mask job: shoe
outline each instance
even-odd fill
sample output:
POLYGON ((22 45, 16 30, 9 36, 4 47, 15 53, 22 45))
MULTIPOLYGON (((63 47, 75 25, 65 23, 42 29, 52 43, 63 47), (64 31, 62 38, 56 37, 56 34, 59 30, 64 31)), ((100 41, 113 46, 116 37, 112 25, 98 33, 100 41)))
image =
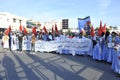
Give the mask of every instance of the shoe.
POLYGON ((36 54, 34 52, 31 54, 36 54))
POLYGON ((32 54, 32 52, 28 53, 31 54, 32 54))
POLYGON ((19 53, 20 53, 20 51, 16 52, 19 53))

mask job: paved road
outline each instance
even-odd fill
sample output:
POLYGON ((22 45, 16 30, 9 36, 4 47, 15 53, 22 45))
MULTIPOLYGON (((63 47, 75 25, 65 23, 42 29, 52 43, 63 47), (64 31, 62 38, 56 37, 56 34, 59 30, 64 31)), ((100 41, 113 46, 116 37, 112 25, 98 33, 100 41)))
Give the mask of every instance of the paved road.
POLYGON ((0 50, 0 80, 120 80, 120 77, 117 77, 115 73, 111 69, 111 64, 110 64, 103 62, 96 61, 91 58, 92 57, 84 56, 78 56, 66 55, 62 55, 54 53, 41 53, 31 54, 24 52, 23 54, 17 53, 17 51, 10 52, 9 50, 0 50))

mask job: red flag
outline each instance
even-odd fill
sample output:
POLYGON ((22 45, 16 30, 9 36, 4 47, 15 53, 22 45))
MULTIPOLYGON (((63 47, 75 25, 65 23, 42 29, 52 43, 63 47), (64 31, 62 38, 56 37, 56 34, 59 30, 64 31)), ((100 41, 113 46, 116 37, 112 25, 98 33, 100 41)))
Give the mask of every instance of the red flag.
POLYGON ((52 27, 52 35, 54 32, 54 24, 52 27))
POLYGON ((48 33, 46 27, 45 26, 43 27, 44 33, 48 33))
POLYGON ((93 26, 92 26, 90 34, 93 38, 94 36, 95 35, 93 26))
POLYGON ((7 35, 9 34, 9 28, 8 28, 3 32, 7 35))
POLYGON ((35 36, 37 34, 36 29, 36 27, 34 27, 32 28, 32 32, 35 36))
POLYGON ((7 28, 4 32, 7 36, 11 31, 11 26, 8 27, 10 28, 7 28))
POLYGON ((55 25, 55 31, 58 35, 59 33, 56 23, 55 25))
POLYGON ((102 21, 100 21, 100 26, 98 30, 98 36, 101 36, 102 32, 102 21))
POLYGON ((20 23, 19 31, 23 32, 21 31, 23 31, 23 27, 20 23))
POLYGON ((11 32, 11 26, 9 26, 9 32, 11 32))
POLYGON ((23 33, 26 34, 27 34, 27 31, 25 27, 23 27, 23 33))
POLYGON ((106 33, 106 23, 105 23, 102 29, 102 32, 106 33))

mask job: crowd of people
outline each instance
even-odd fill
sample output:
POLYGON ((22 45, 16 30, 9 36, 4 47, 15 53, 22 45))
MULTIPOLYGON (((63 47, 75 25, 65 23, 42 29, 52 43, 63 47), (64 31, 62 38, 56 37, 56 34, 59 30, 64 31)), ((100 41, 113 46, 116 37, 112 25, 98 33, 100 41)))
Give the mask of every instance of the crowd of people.
POLYGON ((102 33, 101 36, 99 36, 96 34, 93 36, 89 35, 85 35, 81 32, 82 33, 72 33, 72 35, 67 33, 63 33, 57 34, 56 33, 54 34, 50 32, 49 33, 39 32, 35 34, 33 33, 24 34, 21 32, 12 32, 12 31, 8 34, 3 34, 1 35, 2 41, 2 45, 9 44, 9 48, 11 51, 12 42, 13 44, 17 41, 19 42, 18 46, 20 51, 21 51, 22 45, 22 41, 23 39, 27 39, 31 41, 32 45, 32 47, 34 47, 35 41, 39 40, 50 41, 59 39, 59 37, 63 36, 69 38, 79 38, 77 39, 82 38, 88 38, 92 40, 93 44, 93 52, 95 48, 96 50, 96 45, 97 47, 99 42, 99 46, 101 46, 101 48, 104 52, 105 51, 107 50, 103 50, 106 45, 107 48, 109 43, 114 43, 114 45, 120 44, 120 33, 112 32, 110 33, 108 30, 106 33, 102 33), (8 40, 8 42, 6 42, 4 41, 8 40))
MULTIPOLYGON (((115 60, 112 59, 114 59, 114 55, 115 51, 114 53, 115 50, 118 51, 120 50, 120 33, 115 32, 111 32, 111 34, 108 30, 106 33, 102 33, 99 37, 96 33, 94 36, 88 35, 87 36, 83 35, 82 31, 81 33, 74 33, 71 35, 65 33, 55 34, 54 34, 50 32, 49 33, 39 32, 36 34, 32 33, 24 34, 20 32, 21 33, 10 32, 8 35, 4 34, 2 38, 2 45, 4 45, 3 49, 4 48, 9 48, 11 50, 12 50, 15 43, 16 41, 17 43, 16 47, 18 52, 18 53, 22 53, 22 41, 26 39, 30 41, 31 41, 31 50, 30 52, 34 54, 35 54, 35 42, 38 40, 48 41, 59 40, 61 36, 62 38, 63 36, 69 38, 73 39, 74 38, 79 39, 83 38, 87 38, 91 39, 91 40, 93 44, 92 52, 91 54, 93 55, 91 55, 93 59, 98 60, 102 61, 100 60, 102 60, 113 64, 115 60), (6 45, 9 44, 9 47, 8 46, 4 46, 6 45)), ((119 70, 119 75, 120 73, 120 64, 118 68, 119 70)), ((112 66, 113 70, 115 68, 114 65, 112 66)), ((120 60, 120 55, 119 58, 120 60)), ((117 70, 116 72, 118 72, 117 70)))

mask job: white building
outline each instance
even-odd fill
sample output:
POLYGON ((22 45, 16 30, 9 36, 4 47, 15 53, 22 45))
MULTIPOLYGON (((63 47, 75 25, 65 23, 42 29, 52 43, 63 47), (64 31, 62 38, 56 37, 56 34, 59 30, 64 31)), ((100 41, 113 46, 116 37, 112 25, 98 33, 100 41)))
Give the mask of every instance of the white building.
POLYGON ((53 26, 54 29, 55 27, 55 23, 57 26, 58 30, 61 30, 62 29, 62 25, 61 21, 54 20, 50 20, 50 21, 43 22, 41 25, 41 29, 43 29, 44 25, 45 26, 47 30, 51 30, 53 26))
POLYGON ((116 27, 114 27, 110 28, 110 32, 113 32, 120 33, 120 26, 116 27))
POLYGON ((4 29, 9 27, 10 25, 11 27, 11 29, 15 31, 19 29, 20 24, 25 27, 26 27, 26 19, 22 17, 18 16, 15 15, 7 12, 0 12, 0 29, 4 28, 4 29))

